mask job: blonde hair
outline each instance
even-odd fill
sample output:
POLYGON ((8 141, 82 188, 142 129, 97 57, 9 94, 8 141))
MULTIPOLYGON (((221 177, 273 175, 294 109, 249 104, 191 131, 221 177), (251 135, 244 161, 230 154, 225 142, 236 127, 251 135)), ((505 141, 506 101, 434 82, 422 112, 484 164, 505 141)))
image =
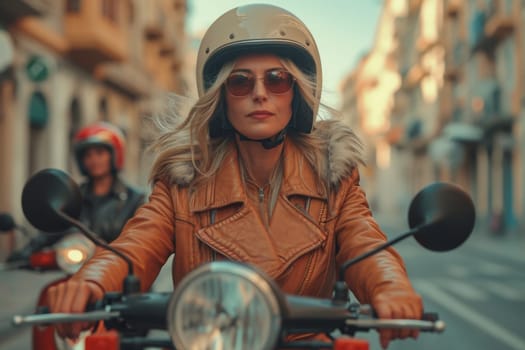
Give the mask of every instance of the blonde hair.
MULTIPOLYGON (((172 107, 166 114, 160 114, 154 117, 154 122, 159 135, 147 149, 155 155, 149 178, 150 183, 163 179, 174 185, 176 180, 173 174, 183 174, 190 187, 198 186, 214 176, 225 157, 229 142, 233 142, 233 137, 227 135, 222 137, 210 138, 209 133, 209 125, 222 101, 224 92, 223 84, 234 66, 234 62, 228 62, 221 68, 215 81, 202 97, 198 99, 186 115, 180 116, 181 112, 172 107)), ((317 175, 319 188, 324 194, 328 195, 330 191, 330 185, 324 182, 323 173, 327 167, 327 143, 314 134, 300 133, 290 129, 286 135, 301 149, 307 161, 317 175)), ((320 98, 312 93, 315 89, 314 76, 309 76, 304 73, 289 59, 281 58, 282 65, 295 77, 297 86, 300 96, 313 110, 313 106, 320 103, 320 98)), ((302 116, 292 116, 297 119, 302 116)))

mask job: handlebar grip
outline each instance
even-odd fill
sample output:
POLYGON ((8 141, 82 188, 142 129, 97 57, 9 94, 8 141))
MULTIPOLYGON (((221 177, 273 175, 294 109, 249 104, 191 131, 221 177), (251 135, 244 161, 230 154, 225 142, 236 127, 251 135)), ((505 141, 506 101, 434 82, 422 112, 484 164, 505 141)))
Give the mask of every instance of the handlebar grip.
MULTIPOLYGON (((361 304, 363 305, 359 305, 359 313, 362 315, 368 315, 373 318, 378 318, 378 316, 375 310, 371 305, 367 304, 361 304)), ((437 312, 423 312, 421 319, 421 320, 426 321, 435 322, 439 321, 439 316, 437 312)))

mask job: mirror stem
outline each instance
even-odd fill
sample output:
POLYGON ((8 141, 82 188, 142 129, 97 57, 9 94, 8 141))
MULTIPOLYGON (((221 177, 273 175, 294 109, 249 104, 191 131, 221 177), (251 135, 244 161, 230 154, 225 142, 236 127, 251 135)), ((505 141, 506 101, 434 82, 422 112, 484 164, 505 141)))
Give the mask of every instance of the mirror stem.
POLYGON ((340 267, 339 276, 339 281, 344 281, 344 276, 346 271, 348 267, 361 261, 396 243, 402 240, 419 232, 423 227, 428 225, 421 225, 401 235, 378 246, 372 250, 368 252, 353 259, 347 261, 340 267))
POLYGON ((64 213, 60 210, 55 210, 56 213, 63 219, 79 229, 84 233, 86 237, 90 240, 96 245, 104 248, 109 250, 120 257, 127 263, 128 267, 128 275, 133 275, 133 266, 132 262, 128 257, 105 242, 99 238, 83 224, 79 221, 71 217, 64 213))

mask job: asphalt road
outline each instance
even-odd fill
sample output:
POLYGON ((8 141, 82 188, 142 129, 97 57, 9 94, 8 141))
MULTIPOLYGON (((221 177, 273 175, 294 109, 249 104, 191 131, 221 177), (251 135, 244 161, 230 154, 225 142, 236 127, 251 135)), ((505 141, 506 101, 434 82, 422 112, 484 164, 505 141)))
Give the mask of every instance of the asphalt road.
MULTIPOLYGON (((523 316, 525 312, 525 239, 518 237, 489 237, 481 232, 476 232, 465 244, 454 251, 443 253, 428 252, 413 241, 406 241, 398 244, 397 248, 405 260, 409 274, 417 291, 422 295, 426 310, 436 312, 447 325, 446 329, 442 334, 421 333, 417 341, 412 339, 391 342, 390 350, 413 350, 417 349, 436 350, 474 349, 479 350, 525 350, 525 336, 523 332, 523 316)), ((371 349, 380 349, 375 333, 357 336, 369 339, 371 349)))

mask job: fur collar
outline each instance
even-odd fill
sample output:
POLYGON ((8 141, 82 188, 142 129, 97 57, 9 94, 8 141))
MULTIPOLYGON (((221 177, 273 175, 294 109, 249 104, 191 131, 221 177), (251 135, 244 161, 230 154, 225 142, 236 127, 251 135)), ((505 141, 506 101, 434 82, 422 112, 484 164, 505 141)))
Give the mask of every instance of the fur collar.
MULTIPOLYGON (((364 164, 363 151, 363 145, 357 136, 350 127, 340 121, 334 120, 317 121, 313 129, 312 134, 317 136, 324 142, 323 147, 326 151, 327 160, 325 170, 323 174, 324 180, 332 186, 337 186, 341 180, 350 175, 353 170, 360 164, 364 164)), ((193 180, 195 173, 192 163, 190 161, 182 164, 172 165, 170 171, 173 183, 182 186, 186 186, 193 180)))

